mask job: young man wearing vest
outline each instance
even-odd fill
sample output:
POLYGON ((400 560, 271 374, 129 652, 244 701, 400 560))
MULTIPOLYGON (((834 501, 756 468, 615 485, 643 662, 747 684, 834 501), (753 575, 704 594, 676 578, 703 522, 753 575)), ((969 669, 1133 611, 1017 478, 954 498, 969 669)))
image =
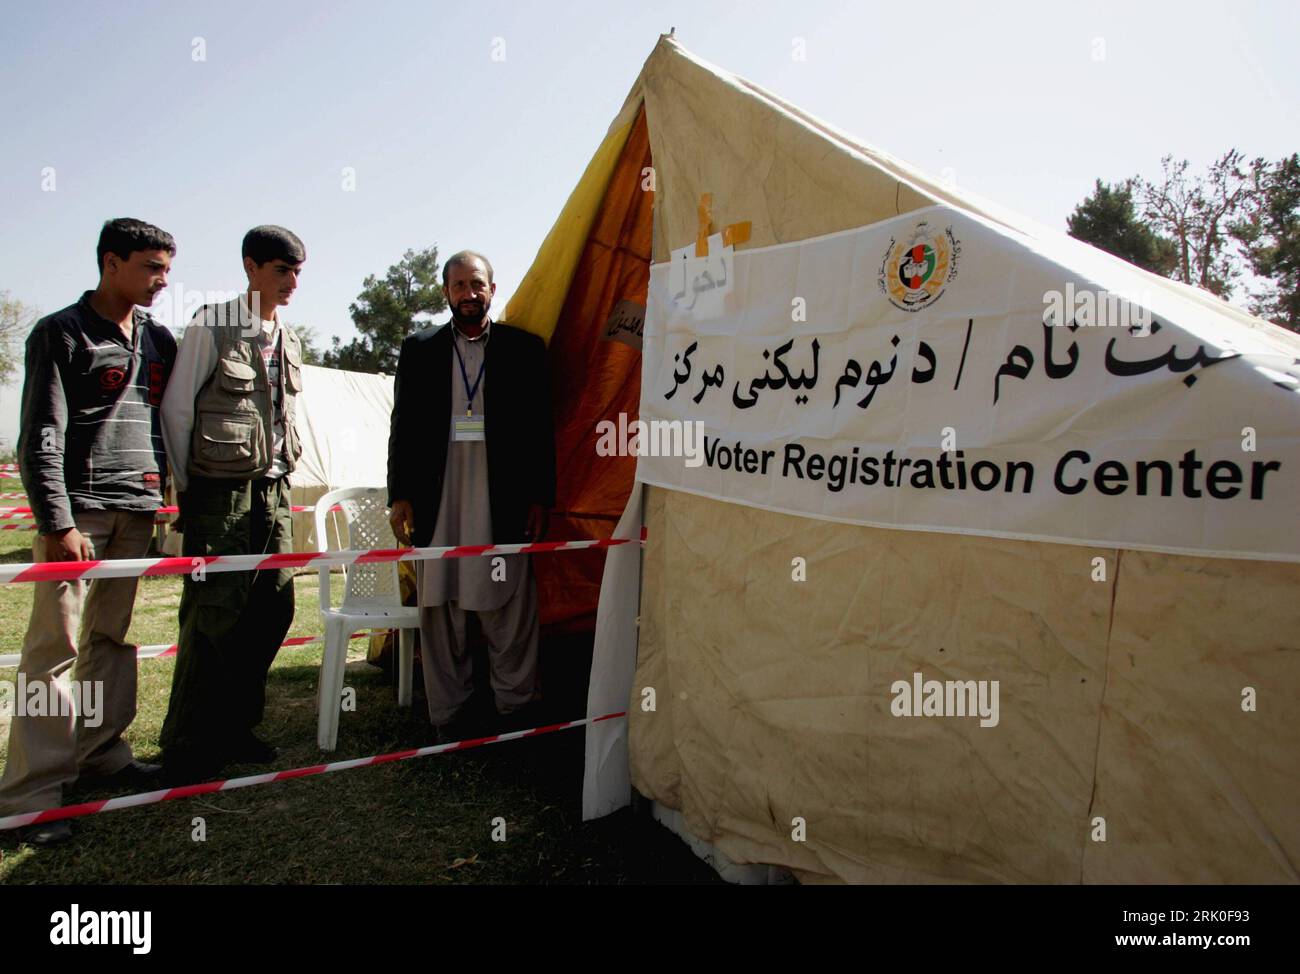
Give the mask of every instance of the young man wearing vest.
MULTIPOLYGON (((164 286, 176 245, 170 234, 140 220, 118 219, 105 223, 96 249, 100 283, 74 304, 37 322, 28 338, 18 450, 21 474, 39 533, 32 550, 35 562, 146 557, 167 471, 158 408, 177 352, 174 337, 144 311, 164 286)), ((21 653, 18 679, 45 702, 42 715, 14 715, 0 792, 0 816, 41 810, 62 804, 64 787, 81 778, 134 789, 146 786, 159 768, 136 761, 122 734, 135 717, 137 688, 136 648, 126 642, 138 580, 133 577, 84 582, 35 582, 30 622, 21 653), (74 667, 74 695, 56 679, 74 667)), ((38 845, 71 838, 71 823, 65 820, 29 827, 24 837, 38 845)))
MULTIPOLYGON (((295 421, 296 399, 301 390, 301 342, 275 311, 290 302, 306 253, 300 238, 282 227, 259 225, 246 235, 241 249, 249 290, 232 301, 202 308, 184 332, 172 380, 162 403, 162 423, 177 490, 183 536, 182 552, 185 557, 287 552, 293 549, 288 476, 302 452, 295 421)), ((254 735, 254 727, 262 721, 267 674, 294 616, 293 571, 277 571, 212 573, 183 579, 178 656, 169 705, 160 739, 167 778, 183 783, 214 776, 227 763, 270 763, 277 750, 254 735)))

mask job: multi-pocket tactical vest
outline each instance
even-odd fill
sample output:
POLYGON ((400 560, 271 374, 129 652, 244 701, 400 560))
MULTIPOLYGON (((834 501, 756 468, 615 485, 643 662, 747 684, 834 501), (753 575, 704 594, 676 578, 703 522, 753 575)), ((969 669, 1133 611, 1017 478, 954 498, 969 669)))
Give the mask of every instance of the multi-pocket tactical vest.
MULTIPOLYGON (((197 394, 188 470, 193 475, 215 478, 253 479, 265 476, 272 464, 273 425, 274 419, 272 392, 267 369, 258 343, 245 335, 237 302, 204 310, 206 326, 212 328, 217 351, 216 369, 197 394)), ((302 360, 300 340, 287 326, 281 325, 283 361, 280 373, 280 390, 284 418, 286 466, 291 473, 302 451, 295 424, 296 396, 302 390, 301 369, 302 360)))

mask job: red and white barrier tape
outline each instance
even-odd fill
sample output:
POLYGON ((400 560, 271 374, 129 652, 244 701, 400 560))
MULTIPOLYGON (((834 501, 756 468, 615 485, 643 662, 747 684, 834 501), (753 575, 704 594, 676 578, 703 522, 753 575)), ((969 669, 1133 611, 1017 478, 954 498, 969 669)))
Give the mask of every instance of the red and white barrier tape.
POLYGON ((28 496, 25 491, 17 491, 15 492, 0 492, 0 498, 5 499, 24 499, 28 496))
MULTIPOLYGON (((34 517, 31 506, 15 506, 13 507, 0 507, 0 519, 29 519, 34 517)), ((174 505, 157 508, 155 514, 179 514, 179 508, 174 505)), ((294 513, 308 513, 316 511, 314 506, 293 505, 290 509, 294 513)), ((336 505, 330 510, 339 510, 340 506, 336 505)))
POLYGON ((467 557, 487 557, 499 555, 547 553, 556 551, 611 547, 624 544, 645 542, 645 528, 640 539, 610 539, 394 549, 340 550, 203 557, 174 557, 139 559, 105 559, 49 562, 0 566, 0 584, 46 581, 79 580, 242 571, 253 571, 467 557))
MULTIPOLYGON (((137 659, 148 659, 172 656, 178 651, 178 644, 137 645, 137 659)), ((281 643, 280 648, 294 648, 323 641, 324 637, 320 635, 302 637, 292 637, 281 643)), ((0 655, 0 668, 18 666, 21 660, 21 654, 0 655)), ((350 639, 368 638, 372 633, 392 631, 387 627, 366 630, 350 634, 350 639)))
MULTIPOLYGON (((24 523, 16 523, 0 524, 0 530, 12 530, 35 531, 39 527, 33 523, 26 523, 34 516, 29 513, 17 513, 15 514, 0 514, 0 519, 10 518, 17 519, 24 519, 24 523)), ((311 513, 316 509, 312 506, 295 506, 290 509, 295 513, 311 513)), ((168 526, 172 524, 171 520, 165 517, 155 519, 155 526, 168 526)), ((168 515, 178 513, 175 507, 160 509, 158 513, 168 515)), ((337 504, 332 510, 338 510, 337 504)), ((6 510, 0 507, 0 511, 6 510)))
POLYGON ((0 831, 53 821, 76 818, 127 808, 281 781, 457 751, 556 732, 627 716, 625 711, 588 718, 480 738, 288 770, 178 787, 20 814, 0 818, 0 831))

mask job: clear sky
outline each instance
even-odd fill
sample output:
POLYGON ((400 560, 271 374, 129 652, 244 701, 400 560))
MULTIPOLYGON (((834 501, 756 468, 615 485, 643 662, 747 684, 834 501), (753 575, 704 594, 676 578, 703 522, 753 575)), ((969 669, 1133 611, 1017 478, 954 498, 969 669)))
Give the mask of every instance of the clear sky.
POLYGON ((95 285, 94 248, 99 226, 109 217, 134 216, 159 224, 179 240, 172 285, 200 291, 242 288, 238 243, 250 225, 286 224, 305 240, 310 258, 287 318, 329 336, 353 333, 347 309, 368 273, 381 273, 406 250, 437 244, 443 257, 465 246, 486 252, 497 267, 499 311, 522 276, 661 33, 673 28, 686 48, 894 155, 1059 228, 1096 179, 1155 174, 1166 152, 1202 165, 1231 147, 1273 159, 1300 149, 1300 4, 1291 2, 837 3, 816 0, 562 3, 232 2, 9 3, 4 10, 0 75, 0 288, 49 313, 95 285), (355 169, 356 191, 343 191, 343 167, 355 169), (46 166, 54 168, 54 192, 41 188, 46 166), (792 58, 796 37, 804 39, 806 61, 792 58), (205 60, 193 59, 200 37, 205 60))

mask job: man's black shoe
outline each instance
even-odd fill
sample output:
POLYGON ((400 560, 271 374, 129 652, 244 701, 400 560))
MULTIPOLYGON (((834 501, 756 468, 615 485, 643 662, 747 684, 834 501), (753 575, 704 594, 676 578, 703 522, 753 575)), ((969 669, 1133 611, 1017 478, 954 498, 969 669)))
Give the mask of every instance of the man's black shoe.
POLYGON ((133 760, 122 768, 110 774, 99 774, 81 775, 77 780, 77 788, 92 790, 109 789, 139 789, 159 784, 163 769, 161 765, 133 760))
POLYGON ((68 820, 64 819, 51 822, 28 826, 18 830, 18 837, 20 841, 39 846, 52 845, 73 839, 72 823, 68 820))
POLYGON ((239 739, 228 748, 226 754, 227 759, 230 763, 243 764, 269 764, 275 762, 279 754, 278 748, 263 741, 250 732, 239 739))

